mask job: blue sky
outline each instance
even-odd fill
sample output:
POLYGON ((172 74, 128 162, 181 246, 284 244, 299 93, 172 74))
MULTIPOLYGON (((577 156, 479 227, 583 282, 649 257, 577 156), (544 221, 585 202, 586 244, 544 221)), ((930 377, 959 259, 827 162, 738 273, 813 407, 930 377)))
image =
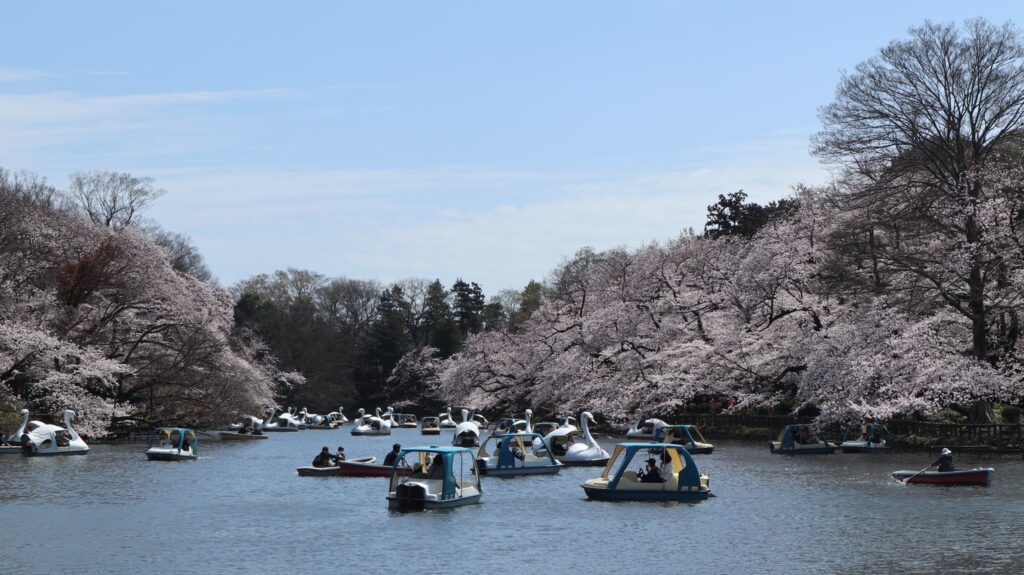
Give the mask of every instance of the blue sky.
POLYGON ((410 277, 477 280, 488 294, 542 278, 564 258, 587 244, 601 249, 668 239, 703 224, 706 206, 722 193, 743 189, 759 202, 785 196, 794 183, 826 183, 829 173, 808 153, 808 138, 818 129, 817 109, 830 101, 841 70, 851 68, 926 19, 945 21, 976 17, 1021 23, 1022 8, 1011 2, 515 2, 343 2, 13 3, 5 6, 0 55, 0 166, 43 174, 61 188, 74 170, 117 170, 152 177, 168 192, 148 214, 168 228, 192 236, 222 284, 289 266, 316 270, 324 274, 392 281, 410 277))

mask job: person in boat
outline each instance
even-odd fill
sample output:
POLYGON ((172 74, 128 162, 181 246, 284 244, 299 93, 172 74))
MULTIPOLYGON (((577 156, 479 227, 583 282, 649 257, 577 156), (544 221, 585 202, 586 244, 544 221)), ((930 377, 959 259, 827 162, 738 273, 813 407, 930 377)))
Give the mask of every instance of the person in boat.
POLYGON ((182 451, 186 451, 190 450, 191 446, 191 445, 188 434, 185 434, 183 440, 181 449, 182 451))
POLYGON ((334 457, 335 463, 339 463, 345 461, 346 458, 343 446, 338 446, 336 455, 334 457))
POLYGON ((317 467, 319 468, 326 467, 330 467, 332 463, 332 456, 327 446, 324 446, 319 454, 315 458, 312 463, 313 467, 317 467))
POLYGON ((383 465, 388 466, 394 465, 398 455, 401 448, 399 443, 394 444, 392 450, 384 457, 383 465))
POLYGON ((940 456, 931 466, 938 466, 938 472, 946 472, 955 471, 952 453, 948 448, 943 448, 940 456))
POLYGON ((10 445, 7 440, 7 436, 5 434, 1 433, 0 434, 0 446, 8 446, 10 445))
POLYGON ((664 480, 654 458, 647 458, 645 468, 638 471, 637 475, 640 482, 647 483, 659 483, 664 482, 664 480))
POLYGON ((445 470, 444 469, 444 463, 442 455, 438 452, 435 456, 427 472, 427 479, 444 479, 445 470))
POLYGON ((663 450, 660 456, 661 463, 660 466, 659 471, 663 481, 667 480, 670 476, 672 472, 671 457, 669 454, 668 450, 663 450))

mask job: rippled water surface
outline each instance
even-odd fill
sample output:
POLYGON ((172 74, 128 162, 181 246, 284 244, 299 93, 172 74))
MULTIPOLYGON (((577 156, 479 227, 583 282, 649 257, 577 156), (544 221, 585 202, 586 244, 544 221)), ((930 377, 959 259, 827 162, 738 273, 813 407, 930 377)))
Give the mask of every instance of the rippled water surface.
POLYGON ((349 456, 376 455, 380 461, 394 441, 409 446, 426 444, 417 430, 396 430, 391 437, 350 437, 348 429, 271 435, 267 441, 244 443, 204 442, 200 461, 180 463, 146 462, 140 445, 97 446, 85 457, 31 458, 0 456, 0 573, 188 573, 381 572, 628 573, 832 573, 901 572, 1024 573, 1024 462, 1016 457, 957 457, 958 467, 989 466, 997 468, 991 488, 902 486, 887 477, 895 469, 918 469, 930 462, 924 453, 787 457, 770 455, 764 443, 717 442, 714 455, 694 456, 717 497, 697 504, 588 502, 579 484, 600 472, 593 468, 567 468, 559 476, 504 479, 484 478, 482 504, 450 510, 405 514, 387 511, 385 479, 298 478, 294 468, 309 464, 321 447, 344 445, 349 456))

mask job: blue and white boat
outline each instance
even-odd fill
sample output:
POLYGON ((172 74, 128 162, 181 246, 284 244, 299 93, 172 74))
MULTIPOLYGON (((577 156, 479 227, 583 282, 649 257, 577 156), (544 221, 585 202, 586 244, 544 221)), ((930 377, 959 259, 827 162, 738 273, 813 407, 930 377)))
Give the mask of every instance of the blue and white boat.
POLYGON ((843 453, 885 453, 891 451, 891 434, 885 425, 877 423, 867 423, 852 430, 846 436, 850 439, 845 439, 839 446, 843 453))
POLYGON ((481 493, 478 468, 472 451, 468 448, 440 446, 426 446, 409 448, 401 450, 392 469, 387 497, 389 508, 406 511, 446 508, 480 503, 481 493))
POLYGON ((770 451, 775 454, 792 455, 821 454, 831 454, 835 452, 836 444, 820 439, 813 425, 807 424, 793 424, 785 427, 779 435, 777 440, 769 442, 770 451))
POLYGON ((538 434, 522 432, 523 433, 492 434, 481 446, 477 455, 477 465, 481 473, 491 476, 503 477, 524 475, 557 474, 563 466, 552 454, 545 439, 538 434), (538 439, 543 447, 542 453, 534 453, 533 447, 538 439))
POLYGON ((714 446, 706 441, 698 428, 693 425, 668 425, 655 428, 654 442, 678 444, 684 446, 690 454, 712 454, 714 446))
POLYGON ((193 431, 185 428, 169 427, 159 427, 154 430, 150 438, 149 447, 145 453, 147 460, 156 461, 188 461, 197 459, 199 450, 198 442, 193 431))
POLYGON ((709 486, 708 476, 700 473, 693 459, 684 447, 675 444, 626 442, 617 444, 601 476, 585 482, 582 487, 590 499, 612 501, 700 501, 712 496, 709 486), (652 479, 646 479, 641 471, 648 460, 654 460, 660 473, 652 479), (629 469, 636 464, 636 472, 629 469))

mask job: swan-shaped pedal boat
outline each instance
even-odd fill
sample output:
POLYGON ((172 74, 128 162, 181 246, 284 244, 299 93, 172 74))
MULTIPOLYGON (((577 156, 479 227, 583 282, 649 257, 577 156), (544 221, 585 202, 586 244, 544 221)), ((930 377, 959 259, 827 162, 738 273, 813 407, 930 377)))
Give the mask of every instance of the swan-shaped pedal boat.
POLYGON ((250 416, 244 416, 241 422, 228 425, 228 430, 210 431, 205 433, 221 441, 243 441, 262 440, 267 439, 262 430, 264 420, 250 416))
MULTIPOLYGON (((544 438, 552 454, 558 461, 567 466, 603 466, 608 462, 609 453, 601 447, 591 434, 589 428, 589 422, 596 422, 591 412, 583 412, 580 416, 582 431, 574 426, 565 426, 557 428, 544 438), (577 441, 577 438, 582 435, 583 441, 577 441)), ((540 453, 541 449, 535 447, 535 453, 540 453)))
POLYGON ((478 469, 472 452, 469 448, 429 446, 404 449, 399 452, 391 475, 387 498, 390 509, 408 511, 454 507, 479 503, 481 495, 478 469), (403 474, 408 469, 409 475, 403 474))
POLYGON ((375 415, 363 415, 357 420, 356 424, 351 430, 351 435, 355 436, 390 435, 392 426, 390 416, 386 418, 381 416, 381 411, 379 407, 375 410, 375 415))
POLYGON ((89 450, 88 446, 72 427, 71 422, 76 413, 71 410, 65 410, 63 414, 64 427, 35 421, 29 422, 21 436, 21 445, 22 453, 27 456, 82 455, 87 454, 89 450))
POLYGON ((476 447, 480 445, 480 429, 481 425, 487 426, 487 420, 478 414, 474 415, 470 417, 468 409, 462 409, 461 413, 463 421, 456 426, 453 438, 453 445, 460 447, 476 447))
POLYGON ((843 453, 882 453, 891 452, 891 434, 885 425, 877 423, 867 423, 847 433, 848 437, 852 436, 854 438, 845 440, 838 446, 843 453))
POLYGON ((617 444, 609 461, 600 477, 588 480, 582 486, 589 499, 615 501, 697 501, 706 499, 711 496, 708 476, 700 474, 696 465, 690 454, 680 445, 660 443, 638 443, 628 442, 617 444), (644 481, 639 472, 630 470, 633 465, 641 469, 648 459, 653 459, 660 464, 661 478, 656 481, 644 481))
MULTIPOLYGON (((371 456, 343 461, 331 466, 323 467, 306 466, 297 468, 298 476, 327 477, 386 477, 390 476, 393 466, 376 464, 376 457, 371 456)), ((409 470, 404 470, 404 474, 408 474, 409 470)))
POLYGON ((654 441, 658 443, 665 443, 678 444, 684 446, 691 455, 696 454, 712 454, 714 446, 707 442, 697 427, 693 425, 667 425, 656 428, 654 441))
POLYGON ((792 455, 823 454, 831 454, 835 452, 837 446, 830 442, 825 441, 820 438, 812 425, 808 424, 793 424, 785 427, 779 435, 777 440, 769 442, 770 451, 775 454, 792 455))
POLYGON ((267 417, 262 429, 265 432, 296 432, 305 427, 303 423, 300 427, 300 422, 289 410, 274 417, 272 412, 270 417, 267 417))
POLYGON ((440 423, 440 427, 443 429, 456 428, 457 424, 452 417, 451 407, 446 407, 446 411, 440 414, 439 413, 440 423))
POLYGON ((551 453, 545 440, 538 433, 520 433, 492 434, 481 446, 477 455, 477 466, 481 473, 489 476, 506 477, 524 475, 557 474, 563 466, 551 453), (543 447, 540 454, 534 453, 533 447, 534 441, 539 439, 543 447))
POLYGON ((343 411, 343 407, 339 407, 338 410, 339 411, 331 412, 326 416, 334 428, 340 427, 345 424, 349 422, 349 419, 344 415, 343 411))
POLYGON ((198 458, 198 442, 193 431, 185 428, 169 427, 159 427, 154 430, 150 438, 149 447, 145 453, 147 460, 154 461, 190 461, 198 458))
POLYGON ((20 440, 25 431, 29 421, 30 413, 28 409, 22 409, 20 412, 22 416, 22 422, 15 432, 7 436, 6 444, 0 445, 0 455, 19 455, 23 452, 20 444, 20 440))
POLYGON ((668 424, 662 420, 655 418, 644 419, 642 410, 638 408, 635 412, 635 421, 631 428, 628 429, 626 433, 627 438, 634 439, 653 439, 655 435, 655 430, 659 427, 667 426, 668 424))
POLYGON ((421 435, 439 435, 441 431, 440 422, 440 417, 425 417, 420 422, 420 427, 421 435))

